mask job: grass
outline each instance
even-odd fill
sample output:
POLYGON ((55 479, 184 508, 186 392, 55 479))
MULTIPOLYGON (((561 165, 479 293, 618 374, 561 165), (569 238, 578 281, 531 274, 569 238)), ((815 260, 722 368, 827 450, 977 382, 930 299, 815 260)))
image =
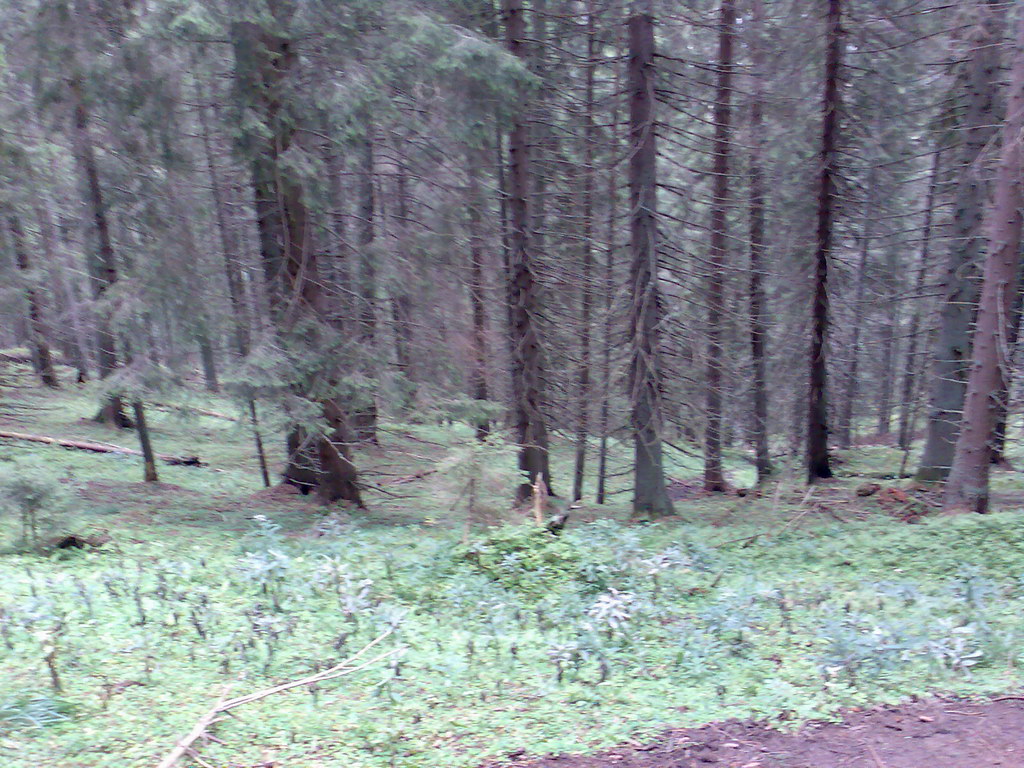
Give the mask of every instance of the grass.
MULTIPOLYGON (((841 709, 936 692, 976 695, 1021 687, 1024 592, 1024 518, 1016 512, 905 524, 886 515, 883 501, 854 497, 852 487, 899 464, 892 448, 866 447, 844 455, 846 477, 810 496, 789 480, 761 496, 698 498, 679 503, 679 519, 642 526, 626 525, 626 493, 607 508, 585 507, 561 538, 540 535, 504 510, 502 500, 514 471, 510 455, 499 446, 475 454, 468 429, 391 423, 382 446, 358 457, 375 486, 366 515, 323 510, 302 497, 262 493, 246 430, 218 419, 187 420, 153 411, 158 451, 200 454, 211 468, 161 467, 163 485, 143 486, 137 460, 4 442, 2 460, 34 463, 75 492, 71 513, 76 527, 109 530, 114 539, 100 550, 0 556, 0 742, 5 768, 58 764, 86 768, 153 765, 222 693, 242 694, 327 667, 390 627, 385 646, 403 649, 394 662, 308 690, 296 690, 241 709, 201 751, 213 765, 251 765, 269 759, 296 766, 472 766, 522 748, 537 753, 594 749, 677 725, 753 716, 785 727, 841 709), (506 523, 506 527, 467 526, 462 490, 473 472, 480 472, 478 522, 506 523)), ((131 445, 132 433, 117 434, 78 420, 91 412, 89 395, 20 389, 16 400, 24 431, 95 438, 131 445)), ((569 446, 558 446, 554 476, 568 476, 569 446)), ((1009 472, 998 477, 1004 493, 1020 492, 1019 480, 1009 472)), ((697 471, 688 458, 671 471, 684 479, 697 471)), ((734 483, 744 486, 748 467, 734 463, 734 483)), ((629 453, 616 445, 615 466, 625 465, 629 453)), ((203 399, 204 405, 227 411, 231 405, 203 399)))

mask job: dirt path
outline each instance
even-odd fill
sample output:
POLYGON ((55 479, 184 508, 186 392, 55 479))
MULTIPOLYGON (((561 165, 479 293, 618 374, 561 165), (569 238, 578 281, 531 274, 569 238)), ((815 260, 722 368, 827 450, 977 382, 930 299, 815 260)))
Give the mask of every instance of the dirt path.
POLYGON ((952 700, 930 701, 899 707, 882 707, 866 712, 851 713, 841 724, 810 724, 796 734, 784 734, 757 724, 730 722, 667 732, 661 740, 642 747, 621 747, 590 757, 567 755, 529 759, 525 757, 491 765, 522 768, 759 768, 1024 768, 1024 700, 1009 699, 978 703, 952 700))

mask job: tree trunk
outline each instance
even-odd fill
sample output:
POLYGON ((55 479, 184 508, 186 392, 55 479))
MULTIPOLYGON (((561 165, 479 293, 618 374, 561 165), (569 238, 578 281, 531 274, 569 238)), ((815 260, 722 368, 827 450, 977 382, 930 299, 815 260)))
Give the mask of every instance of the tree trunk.
POLYGON ((650 14, 638 11, 629 18, 629 53, 630 143, 631 278, 632 300, 630 318, 631 357, 629 376, 631 403, 631 417, 635 446, 634 516, 659 517, 674 514, 673 505, 667 494, 662 455, 663 405, 662 372, 660 366, 660 332, 662 309, 658 284, 659 270, 658 256, 655 95, 655 53, 654 20, 650 14))
POLYGON ((840 104, 839 85, 842 45, 841 0, 828 0, 827 35, 823 113, 820 186, 818 207, 812 328, 808 401, 808 423, 806 457, 809 482, 832 477, 828 447, 827 368, 826 348, 829 322, 828 270, 832 244, 833 205, 836 194, 836 180, 838 157, 839 112, 840 104))
MULTIPOLYGON (((235 348, 240 356, 244 357, 248 354, 250 343, 250 322, 235 248, 231 238, 228 222, 229 216, 225 195, 216 161, 209 122, 205 106, 200 104, 198 111, 202 142, 213 202, 213 211, 217 227, 233 320, 235 348)), ((197 89, 197 96, 201 103, 204 98, 203 93, 197 89)))
POLYGON ((19 218, 14 212, 9 212, 7 216, 8 231, 12 240, 11 244, 15 257, 16 267, 21 275, 28 312, 28 328, 33 368, 43 384, 51 388, 59 388, 60 384, 55 370, 50 349, 46 339, 41 305, 36 288, 36 281, 32 275, 28 248, 19 218))
POLYGON ((1024 293, 1020 288, 1022 281, 1021 269, 1019 267, 1017 276, 1018 288, 1015 294, 1005 345, 1010 359, 1000 370, 1003 377, 999 391, 993 395, 996 402, 996 413, 990 452, 990 464, 1008 469, 1013 468, 1005 454, 1007 424, 1010 413, 1010 404, 1012 393, 1014 365, 1021 320, 1024 313, 1024 293))
MULTIPOLYGON (((362 143, 362 166, 360 170, 360 214, 358 243, 360 248, 359 300, 360 304, 359 325, 360 356, 363 361, 363 374, 371 378, 376 374, 371 361, 375 354, 377 328, 376 285, 376 269, 375 256, 370 252, 375 240, 375 218, 376 210, 374 142, 368 125, 367 134, 362 143)), ((355 436, 359 442, 377 443, 377 406, 375 388, 369 388, 360 395, 361 402, 353 417, 355 436)))
POLYGON ((727 488, 722 465, 722 414, 725 350, 723 344, 723 318, 725 314, 725 274, 727 258, 727 224, 729 184, 729 159, 731 140, 731 109, 734 29, 736 21, 735 0, 722 0, 720 10, 717 88, 714 111, 713 188, 711 208, 710 273, 708 280, 708 335, 706 397, 707 420, 704 456, 704 491, 724 492, 727 488))
MULTIPOLYGON (((89 266, 94 301, 101 304, 107 292, 118 280, 117 264, 89 124, 89 117, 81 91, 81 84, 72 80, 71 87, 74 105, 75 150, 80 168, 85 178, 86 198, 96 239, 96 250, 92 251, 89 266)), ((110 324, 110 309, 101 305, 95 311, 97 360, 100 379, 107 379, 118 366, 115 335, 110 324)), ((123 401, 119 395, 109 395, 95 418, 100 422, 123 428, 131 427, 131 422, 125 413, 123 401)))
MULTIPOLYGON (((471 306, 473 357, 470 377, 471 397, 483 405, 489 400, 487 377, 487 362, 488 356, 486 302, 484 275, 485 258, 484 253, 483 223, 485 202, 479 179, 478 168, 483 166, 483 161, 479 162, 475 153, 469 152, 467 156, 469 241, 470 257, 469 297, 471 306)), ((484 415, 478 415, 476 425, 476 438, 482 442, 490 433, 490 422, 484 415)))
POLYGON ((1013 61, 1007 104, 1007 118, 1003 127, 1001 160, 995 186, 995 198, 986 223, 989 245, 985 264, 973 346, 973 356, 964 405, 963 420, 955 451, 953 464, 946 484, 943 507, 946 512, 973 511, 983 513, 988 512, 988 483, 992 434, 998 409, 998 394, 1009 377, 1002 370, 1011 363, 1007 345, 1016 293, 1021 243, 1023 194, 1021 176, 1023 172, 1021 138, 1024 133, 1024 15, 1020 15, 1017 22, 1013 61))
MULTIPOLYGON (((284 342, 317 354, 319 331, 323 318, 316 254, 312 248, 308 213, 303 200, 303 188, 280 158, 290 147, 296 126, 284 111, 289 76, 297 63, 297 55, 289 39, 266 30, 254 22, 237 22, 231 27, 235 54, 235 75, 238 92, 260 118, 263 125, 242 135, 242 147, 251 165, 261 254, 266 275, 275 280, 267 286, 278 334, 284 342)), ((284 478, 307 491, 314 486, 325 503, 343 500, 362 507, 356 470, 348 452, 351 441, 344 412, 332 396, 316 398, 329 431, 310 434, 303 426, 295 425, 288 437, 288 463, 284 478)), ((325 381, 332 389, 338 373, 333 362, 324 362, 322 370, 312 376, 305 376, 296 384, 304 395, 325 381)), ((289 13, 274 0, 268 6, 279 21, 289 13)))
POLYGON ((156 458, 151 443, 150 434, 146 420, 143 403, 136 399, 132 404, 133 412, 142 455, 144 463, 144 482, 158 482, 158 475, 155 462, 156 458))
MULTIPOLYGON (((510 217, 509 283, 511 364, 513 384, 515 432, 520 446, 519 467, 526 477, 516 494, 520 498, 528 498, 539 476, 549 493, 553 494, 548 457, 548 436, 544 413, 545 401, 542 351, 537 326, 540 309, 534 262, 529 198, 531 177, 530 148, 527 119, 528 107, 524 100, 519 106, 509 138, 508 201, 510 217)), ((527 57, 523 0, 503 0, 507 47, 511 54, 525 61, 527 57)))
POLYGON ((753 69, 750 122, 751 128, 749 207, 750 268, 749 287, 750 339, 753 370, 752 392, 753 404, 753 437, 758 483, 763 483, 772 473, 768 437, 768 421, 769 399, 767 381, 767 318, 763 276, 767 268, 766 259, 765 190, 763 170, 764 157, 763 82, 766 72, 763 43, 764 23, 764 9, 762 0, 754 0, 752 13, 754 28, 750 42, 753 69))
POLYGON ((883 297, 885 308, 885 320, 881 329, 883 340, 878 406, 878 421, 877 430, 879 436, 888 436, 891 431, 892 410, 893 406, 892 399, 895 374, 894 367, 898 352, 898 342, 897 333, 900 322, 899 313, 898 267, 895 252, 890 245, 886 261, 887 274, 885 282, 889 289, 883 297))
POLYGON ((915 478, 922 483, 944 480, 950 469, 960 428, 971 343, 970 330, 978 298, 978 268, 984 247, 983 219, 988 186, 983 177, 983 158, 986 147, 997 131, 996 106, 999 71, 997 9, 989 2, 976 4, 980 20, 973 33, 972 46, 966 66, 968 80, 961 160, 954 210, 953 232, 944 283, 945 297, 941 312, 939 334, 933 353, 933 369, 930 386, 930 403, 925 446, 915 478))
MULTIPOLYGON (((604 294, 604 308, 601 359, 601 401, 598 426, 599 438, 596 498, 596 504, 605 504, 606 498, 608 444, 610 421, 612 351, 614 344, 615 318, 613 308, 615 289, 616 237, 619 227, 618 215, 619 187, 618 180, 619 176, 617 167, 609 167, 607 175, 606 198, 608 202, 606 226, 606 248, 602 289, 604 294)), ((609 150, 616 157, 619 149, 619 103, 617 99, 611 111, 611 138, 609 150)), ((614 91, 619 93, 622 77, 622 66, 615 68, 614 91)))
POLYGON ((584 102, 583 161, 582 220, 580 308, 580 343, 577 376, 576 431, 572 499, 576 501, 582 500, 589 428, 589 412, 591 396, 591 331, 594 291, 592 283, 593 259, 593 233, 595 165, 594 146, 596 139, 596 128, 594 117, 595 77, 597 62, 596 0, 587 0, 587 59, 585 67, 584 102))
POLYGON ((908 345, 906 369, 903 380, 900 411, 899 446, 903 451, 908 451, 913 440, 912 412, 915 407, 917 384, 915 377, 918 363, 918 336, 920 332, 922 313, 921 305, 931 253, 930 255, 934 205, 941 163, 942 148, 940 147, 934 154, 925 206, 924 220, 922 230, 922 243, 914 291, 914 307, 908 332, 908 345))
POLYGON ((200 350, 200 355, 204 379, 205 387, 208 392, 215 393, 219 392, 220 388, 217 373, 216 360, 214 350, 212 344, 206 331, 204 330, 198 335, 197 344, 200 350))
POLYGON ((399 279, 391 283, 396 286, 391 302, 394 327, 395 349, 397 368, 402 377, 402 409, 407 410, 412 407, 416 399, 415 375, 412 350, 414 345, 411 292, 414 288, 414 279, 409 262, 411 258, 409 233, 410 207, 407 172, 404 162, 399 161, 396 174, 397 198, 397 240, 398 250, 395 268, 399 279))

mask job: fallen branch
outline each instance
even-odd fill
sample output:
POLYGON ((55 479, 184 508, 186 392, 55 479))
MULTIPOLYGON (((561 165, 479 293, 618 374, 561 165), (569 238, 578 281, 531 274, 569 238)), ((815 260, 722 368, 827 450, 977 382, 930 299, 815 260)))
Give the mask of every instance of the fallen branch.
MULTIPOLYGON (((106 443, 64 439, 41 435, 0 430, 0 438, 34 442, 99 453, 111 453, 138 456, 142 455, 140 451, 106 443)), ((164 454, 156 454, 157 458, 170 465, 191 466, 205 466, 197 456, 176 456, 164 454)))
POLYGON ((393 632, 388 630, 369 643, 348 659, 328 669, 307 677, 241 696, 226 700, 222 698, 198 720, 188 735, 178 741, 174 748, 159 764, 156 768, 173 768, 181 758, 187 754, 195 756, 192 745, 206 733, 207 729, 220 720, 220 715, 225 714, 238 707, 296 687, 304 686, 338 678, 360 671, 382 660, 399 652, 402 648, 395 648, 377 655, 352 667, 352 665, 369 650, 377 645, 393 632))

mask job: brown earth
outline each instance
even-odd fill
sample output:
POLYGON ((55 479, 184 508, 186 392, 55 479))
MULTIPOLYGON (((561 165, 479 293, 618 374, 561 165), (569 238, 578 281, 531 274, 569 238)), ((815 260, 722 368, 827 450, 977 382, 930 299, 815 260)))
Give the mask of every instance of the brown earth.
POLYGON ((933 700, 896 707, 882 706, 866 711, 848 713, 842 723, 813 723, 794 733, 785 733, 751 722, 728 722, 670 731, 652 744, 620 747, 592 756, 565 755, 536 758, 520 757, 492 764, 484 768, 702 768, 963 768, 1024 768, 1024 696, 999 698, 989 701, 933 700))

